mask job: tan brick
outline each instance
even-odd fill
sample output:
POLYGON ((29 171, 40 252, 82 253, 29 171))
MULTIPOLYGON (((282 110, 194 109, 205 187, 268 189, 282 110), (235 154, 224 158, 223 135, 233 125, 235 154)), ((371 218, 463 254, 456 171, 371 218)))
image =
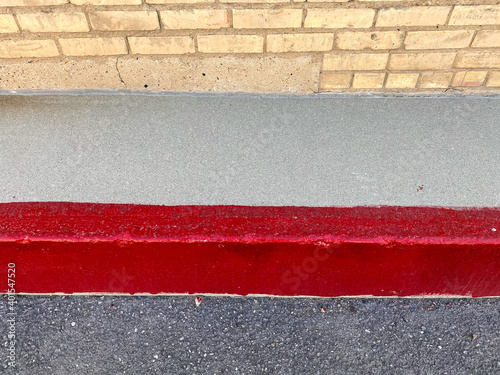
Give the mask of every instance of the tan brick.
POLYGON ((488 87, 500 87, 500 71, 494 71, 496 72, 491 72, 487 82, 486 85, 488 87))
POLYGON ((419 77, 419 73, 389 73, 387 78, 385 87, 390 89, 409 88, 415 88, 419 77))
POLYGON ((376 24, 377 27, 411 26, 428 26, 445 25, 451 7, 429 6, 415 6, 417 7, 395 8, 380 9, 377 19, 376 24))
POLYGON ((500 30, 484 30, 482 31, 478 31, 474 40, 471 47, 482 48, 500 47, 500 30))
POLYGON ((352 78, 352 73, 323 73, 321 76, 320 90, 325 90, 344 89, 349 88, 352 78))
POLYGON ((310 33, 306 34, 287 34, 267 35, 267 52, 292 52, 315 51, 330 51, 333 47, 333 34, 329 33, 310 33))
POLYGON ((384 70, 386 66, 389 54, 325 54, 323 62, 323 70, 343 70, 347 71, 362 70, 384 70))
POLYGON ((500 51, 486 52, 481 51, 479 52, 463 52, 459 53, 459 54, 456 66, 459 68, 500 68, 500 51))
POLYGON ((303 3, 307 1, 309 3, 346 3, 350 1, 351 0, 293 0, 293 2, 298 3, 303 3))
POLYGON ((195 51, 194 39, 192 37, 184 36, 174 36, 172 37, 128 37, 128 39, 132 54, 163 54, 167 55, 172 54, 181 54, 194 53, 195 51))
POLYGON ((339 49, 354 50, 360 50, 367 49, 371 50, 388 49, 396 49, 400 47, 402 43, 402 32, 392 31, 373 31, 371 32, 341 32, 336 35, 336 44, 339 49))
POLYGON ((218 29, 230 27, 229 10, 191 9, 189 10, 177 10, 161 11, 160 14, 161 21, 163 28, 170 29, 218 29))
POLYGON ((500 24, 500 5, 478 5, 476 6, 457 6, 455 7, 449 22, 449 25, 496 25, 500 24))
POLYGON ((393 54, 390 59, 389 64, 389 70, 430 70, 437 69, 435 70, 449 69, 452 67, 456 54, 455 52, 443 53, 435 52, 427 53, 424 52, 420 53, 411 53, 393 54))
POLYGON ((285 3, 290 2, 287 0, 220 0, 221 3, 242 3, 246 4, 259 3, 270 3, 268 4, 277 3, 285 3))
POLYGON ((89 16, 92 28, 96 30, 106 31, 149 30, 154 30, 159 29, 159 23, 156 11, 98 11, 89 13, 89 16))
POLYGON ((71 3, 77 5, 83 5, 85 4, 101 6, 123 5, 135 5, 142 4, 142 0, 71 0, 71 3))
POLYGON ((382 88, 385 77, 385 73, 355 73, 354 76, 352 87, 361 89, 382 88))
POLYGON ((276 10, 266 9, 235 9, 233 12, 233 28, 300 28, 302 20, 302 9, 280 9, 276 10))
POLYGON ((106 55, 119 55, 128 53, 127 47, 124 38, 66 38, 62 39, 59 39, 63 54, 69 56, 83 56, 106 55))
POLYGON ((339 8, 335 9, 308 9, 305 21, 304 27, 313 28, 368 28, 372 26, 375 13, 375 9, 346 9, 339 8))
POLYGON ((405 41, 405 48, 409 50, 414 49, 436 49, 459 48, 464 48, 469 46, 474 34, 474 30, 457 30, 455 31, 422 31, 408 32, 405 41))
POLYGON ((67 12, 65 13, 45 13, 23 14, 18 14, 17 18, 22 29, 34 32, 86 32, 90 30, 85 16, 83 13, 73 13, 67 12))
POLYGON ((263 37, 254 35, 201 35, 197 37, 198 43, 198 50, 203 53, 259 53, 263 52, 263 37))
POLYGON ((452 83, 452 87, 477 87, 482 85, 487 77, 488 71, 463 71, 455 73, 452 83))
POLYGON ((0 33, 14 33, 19 31, 16 23, 12 14, 0 14, 0 33))
POLYGON ((47 6, 60 5, 68 3, 68 0, 0 0, 0 7, 23 6, 47 6))
POLYGON ((38 57, 49 57, 58 56, 59 54, 56 44, 53 40, 0 40, 0 58, 15 58, 38 57))
POLYGON ((453 73, 442 72, 434 73, 426 73, 428 72, 422 74, 421 80, 419 86, 421 88, 449 88, 453 73))
POLYGON ((207 3, 213 3, 216 1, 214 0, 146 0, 146 3, 151 4, 197 4, 202 3, 200 4, 207 3))

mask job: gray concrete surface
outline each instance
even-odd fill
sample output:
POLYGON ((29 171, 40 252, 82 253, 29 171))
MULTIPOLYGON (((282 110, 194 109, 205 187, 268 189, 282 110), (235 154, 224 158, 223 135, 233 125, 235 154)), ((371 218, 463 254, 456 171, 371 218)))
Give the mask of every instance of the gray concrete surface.
MULTIPOLYGON (((198 308, 193 297, 168 297, 24 296, 17 299, 17 367, 15 371, 0 367, 0 373, 25 375, 136 374, 334 374, 344 375, 383 374, 500 375, 500 299, 420 299, 295 299, 204 297, 198 308)), ((0 334, 5 338, 7 324, 1 319, 0 334)), ((0 316, 5 317, 6 302, 0 303, 0 316)), ((6 352, 0 346, 2 363, 6 352)))
POLYGON ((85 95, 0 96, 0 202, 23 201, 63 201, 162 204, 310 205, 315 206, 346 205, 408 205, 495 206, 500 204, 500 101, 498 97, 339 97, 255 96, 97 94, 85 95))

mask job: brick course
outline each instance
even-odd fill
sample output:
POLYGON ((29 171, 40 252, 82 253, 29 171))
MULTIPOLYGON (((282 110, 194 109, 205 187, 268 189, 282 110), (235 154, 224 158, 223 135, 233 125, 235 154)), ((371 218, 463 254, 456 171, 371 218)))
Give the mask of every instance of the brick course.
POLYGON ((178 10, 164 11, 160 12, 162 26, 166 29, 175 29, 179 30, 186 29, 219 29, 229 27, 230 23, 229 13, 227 10, 194 9, 190 10, 178 10))
POLYGON ((48 13, 18 14, 17 18, 22 30, 33 32, 40 32, 44 33, 49 32, 86 32, 90 30, 84 13, 78 12, 62 12, 60 13, 48 13))
POLYGON ((144 30, 154 30, 159 29, 159 22, 157 13, 154 11, 98 11, 89 13, 90 21, 93 29, 103 31, 121 31, 144 30))
POLYGON ((0 33, 14 33, 19 31, 18 27, 13 16, 14 15, 6 14, 0 14, 0 33))
POLYGON ((150 55, 163 54, 169 55, 170 54, 181 54, 194 53, 195 51, 194 39, 192 37, 184 36, 172 37, 129 37, 128 39, 131 50, 131 53, 136 54, 150 55))
POLYGON ((124 38, 64 38, 59 40, 63 54, 70 56, 95 56, 114 55, 127 54, 128 52, 124 38))

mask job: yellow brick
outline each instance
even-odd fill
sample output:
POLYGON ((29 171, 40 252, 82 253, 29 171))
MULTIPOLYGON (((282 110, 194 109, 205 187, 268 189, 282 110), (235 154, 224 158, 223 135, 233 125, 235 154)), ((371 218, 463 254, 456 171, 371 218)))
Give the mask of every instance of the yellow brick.
POLYGON ((198 43, 198 50, 203 53, 263 53, 263 37, 254 35, 204 35, 197 37, 198 43))
POLYGON ((324 90, 345 89, 350 87, 352 77, 352 73, 325 73, 321 75, 321 79, 320 90, 324 90))
POLYGON ((218 29, 230 27, 229 10, 193 9, 189 10, 177 10, 161 11, 160 14, 161 21, 163 28, 170 29, 218 29))
POLYGON ((194 39, 192 37, 184 36, 176 36, 172 37, 129 37, 128 39, 132 54, 181 54, 194 53, 195 51, 194 39))
POLYGON ((409 50, 414 49, 435 49, 458 48, 463 48, 468 47, 474 34, 474 30, 458 30, 456 31, 422 31, 408 32, 405 41, 405 48, 409 50))
POLYGON ((22 29, 34 32, 87 32, 89 29, 85 15, 82 13, 45 13, 23 14, 18 14, 17 18, 22 29))
POLYGON ((419 77, 419 73, 389 73, 387 78, 385 87, 390 89, 409 88, 415 88, 419 77))
POLYGON ((0 33, 11 33, 18 32, 18 28, 14 19, 13 15, 7 14, 0 14, 0 33))
POLYGON ((105 6, 110 5, 108 6, 117 5, 135 5, 142 4, 142 0, 71 0, 71 4, 72 3, 76 5, 82 5, 87 4, 92 5, 105 6))
POLYGON ((213 3, 216 1, 214 0, 146 0, 146 3, 151 4, 190 4, 197 3, 195 4, 202 3, 213 3))
POLYGON ((476 87, 481 86, 484 82, 489 71, 463 71, 461 72, 456 72, 452 82, 452 86, 457 87, 476 87))
POLYGON ((306 34, 287 34, 267 35, 267 52, 292 52, 315 51, 330 51, 333 46, 333 34, 325 33, 310 33, 306 34))
POLYGON ((396 49, 400 47, 402 42, 402 32, 392 31, 374 31, 370 32, 341 32, 336 35, 336 44, 339 49, 354 50, 359 50, 368 49, 372 50, 387 49, 396 49))
POLYGON ((500 71, 495 71, 497 72, 491 72, 491 73, 488 79, 486 86, 491 87, 500 87, 500 71))
POLYGON ((118 31, 137 30, 154 30, 159 29, 158 17, 156 11, 100 11, 89 13, 90 20, 93 30, 110 31, 114 30, 118 31))
POLYGON ((38 57, 49 57, 58 56, 59 54, 56 44, 53 40, 0 40, 0 58, 15 58, 38 57))
POLYGON ((119 55, 128 53, 125 41, 123 38, 67 38, 63 39, 59 39, 63 54, 69 56, 82 56, 105 55, 119 55))
POLYGON ((375 13, 375 9, 346 9, 339 8, 335 9, 308 9, 305 21, 304 27, 313 28, 368 28, 372 26, 375 13))
POLYGON ((500 51, 490 52, 484 52, 463 52, 459 54, 456 66, 459 68, 500 68, 500 51))
POLYGON ((389 54, 325 54, 323 62, 323 70, 384 70, 386 66, 389 54))
POLYGON ((68 3, 68 0, 0 0, 0 7, 23 6, 45 6, 60 5, 68 3))
POLYGON ((438 72, 440 73, 423 73, 421 79, 419 86, 421 88, 449 88, 453 73, 444 73, 438 72))
POLYGON ((283 3, 290 2, 287 0, 220 0, 221 3, 242 3, 246 4, 259 3, 283 3))
POLYGON ((382 88, 384 81, 385 77, 385 73, 355 73, 353 82, 352 87, 355 88, 365 89, 376 88, 382 88))
POLYGON ((423 53, 413 53, 393 54, 390 59, 389 64, 389 70, 430 70, 437 69, 435 70, 449 69, 452 67, 456 54, 455 52, 445 53, 434 52, 430 53, 421 52, 423 53))
POLYGON ((235 9, 233 12, 233 28, 300 28, 302 20, 302 9, 280 9, 276 10, 266 9, 235 9))
POLYGON ((303 3, 307 1, 309 3, 346 3, 350 1, 351 0, 293 0, 293 2, 298 3, 303 3))
POLYGON ((417 7, 395 8, 380 9, 375 26, 379 27, 408 26, 428 26, 445 25, 451 7, 427 6, 415 6, 417 7))
POLYGON ((500 24, 500 5, 478 5, 476 6, 457 6, 455 7, 449 22, 450 25, 496 25, 500 24))
POLYGON ((481 48, 496 47, 500 47, 500 30, 484 30, 482 31, 478 31, 471 47, 481 48))

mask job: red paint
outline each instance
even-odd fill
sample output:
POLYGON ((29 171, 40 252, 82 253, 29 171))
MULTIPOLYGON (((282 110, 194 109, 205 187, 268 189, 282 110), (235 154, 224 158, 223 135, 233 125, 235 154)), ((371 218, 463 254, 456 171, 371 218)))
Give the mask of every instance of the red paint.
MULTIPOLYGON (((500 296, 500 208, 471 209, 426 207, 370 207, 338 208, 206 206, 179 206, 175 207, 68 203, 0 203, 0 265, 7 275, 8 262, 16 262, 16 292, 33 293, 76 292, 173 293, 211 293, 333 296, 354 295, 395 296, 439 295, 500 296)), ((5 292, 7 285, 0 285, 0 291, 5 292)))

